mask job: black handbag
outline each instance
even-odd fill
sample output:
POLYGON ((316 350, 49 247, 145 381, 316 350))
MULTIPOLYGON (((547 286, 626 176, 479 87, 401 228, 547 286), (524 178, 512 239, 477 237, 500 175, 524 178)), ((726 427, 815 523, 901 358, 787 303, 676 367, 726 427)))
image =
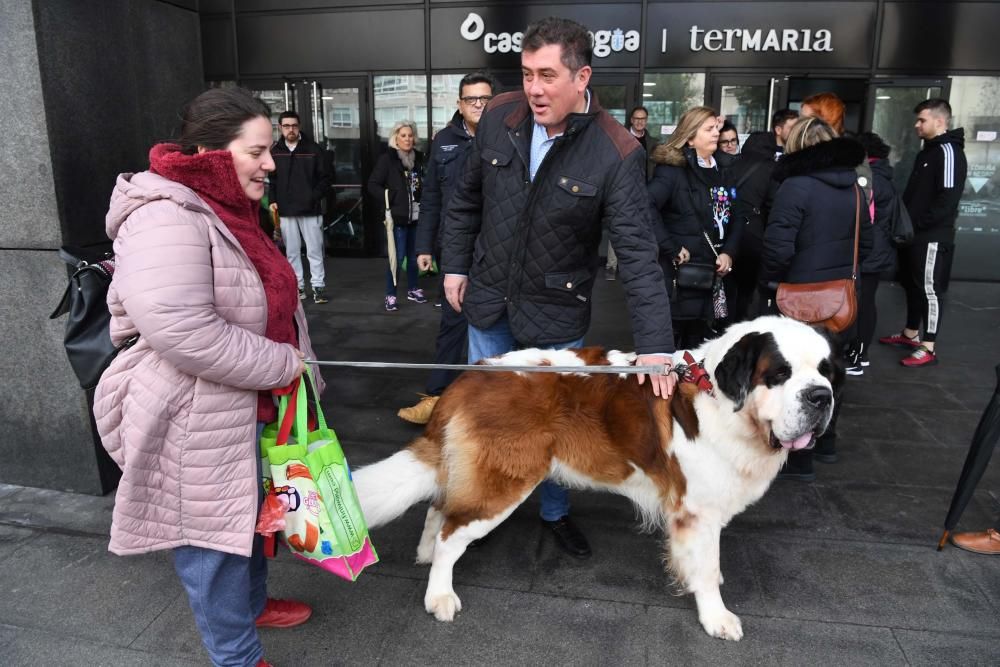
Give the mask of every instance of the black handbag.
POLYGON ((138 339, 137 335, 130 338, 119 346, 114 345, 110 336, 110 313, 107 306, 107 294, 114 271, 114 261, 113 256, 94 263, 78 260, 66 251, 61 249, 60 256, 67 262, 77 267, 70 280, 59 304, 50 316, 51 320, 68 313, 64 344, 68 358, 82 388, 89 389, 96 387, 103 373, 120 351, 132 346, 138 339))
POLYGON ((703 291, 712 290, 717 268, 714 263, 704 263, 688 262, 675 266, 674 277, 674 284, 675 288, 703 291))

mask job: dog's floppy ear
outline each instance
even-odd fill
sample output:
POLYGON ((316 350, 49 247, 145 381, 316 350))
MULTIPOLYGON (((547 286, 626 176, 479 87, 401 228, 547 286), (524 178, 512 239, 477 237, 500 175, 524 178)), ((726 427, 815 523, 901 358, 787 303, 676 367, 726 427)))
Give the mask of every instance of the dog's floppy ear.
POLYGON ((730 348, 716 368, 714 373, 717 388, 735 403, 734 411, 739 411, 743 406, 751 387, 751 383, 761 354, 767 347, 774 344, 773 334, 767 333, 754 332, 745 335, 730 348))

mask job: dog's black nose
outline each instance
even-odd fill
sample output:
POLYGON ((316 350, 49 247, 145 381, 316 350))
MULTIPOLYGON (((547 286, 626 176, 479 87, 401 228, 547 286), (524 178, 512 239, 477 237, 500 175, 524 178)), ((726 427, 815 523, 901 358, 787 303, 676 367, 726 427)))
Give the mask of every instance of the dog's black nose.
POLYGON ((809 404, 818 409, 826 409, 831 405, 833 397, 831 389, 821 386, 815 386, 809 388, 804 391, 804 395, 805 399, 809 404))

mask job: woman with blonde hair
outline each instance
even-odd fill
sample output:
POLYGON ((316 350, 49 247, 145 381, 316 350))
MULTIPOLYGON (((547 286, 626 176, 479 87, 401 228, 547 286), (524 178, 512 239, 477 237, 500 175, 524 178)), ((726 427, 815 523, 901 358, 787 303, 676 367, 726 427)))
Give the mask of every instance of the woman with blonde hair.
POLYGON ((710 321, 725 319, 728 314, 725 279, 734 268, 732 259, 739 245, 740 226, 729 223, 734 193, 730 187, 729 169, 735 158, 717 149, 722 120, 715 110, 707 107, 694 107, 683 114, 675 131, 667 141, 653 150, 651 157, 656 167, 647 188, 663 223, 657 227, 661 261, 668 284, 673 293, 672 314, 677 345, 684 348, 696 347, 705 339, 710 321), (675 285, 676 267, 689 262, 714 266, 715 280, 712 289, 699 289, 675 285))
MULTIPOLYGON (((418 286, 418 270, 415 249, 417 224, 424 171, 424 157, 422 152, 416 149, 417 131, 415 123, 409 120, 396 122, 388 139, 389 150, 382 154, 378 160, 368 181, 368 192, 384 209, 388 190, 388 205, 392 215, 397 270, 401 270, 405 259, 407 280, 407 299, 419 303, 428 303, 423 291, 418 286)), ((387 268, 384 308, 388 313, 398 310, 396 293, 397 289, 392 272, 387 268)))
MULTIPOLYGON (((834 129, 818 117, 802 117, 794 126, 786 143, 786 152, 775 168, 774 177, 779 183, 765 232, 762 256, 762 282, 767 285, 779 283, 807 283, 852 278, 853 268, 856 218, 860 213, 859 240, 859 264, 872 248, 872 232, 860 189, 856 184, 855 166, 865 158, 864 148, 854 139, 836 136, 834 129)), ((806 481, 814 479, 812 451, 791 452, 781 477, 806 481)), ((817 459, 826 462, 837 460, 834 448, 835 426, 832 422, 815 449, 817 459)), ((768 294, 767 307, 775 313, 773 291, 768 294)))

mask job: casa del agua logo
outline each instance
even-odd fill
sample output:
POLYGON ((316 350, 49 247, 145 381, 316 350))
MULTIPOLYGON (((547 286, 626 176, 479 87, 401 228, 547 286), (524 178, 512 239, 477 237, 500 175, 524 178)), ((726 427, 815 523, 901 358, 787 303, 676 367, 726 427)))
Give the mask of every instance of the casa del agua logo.
MULTIPOLYGON (((483 50, 487 53, 519 53, 522 49, 523 32, 487 32, 484 19, 478 13, 470 12, 460 26, 460 33, 463 38, 470 41, 482 40, 483 50)), ((636 30, 624 30, 620 28, 596 30, 590 33, 593 41, 593 56, 603 58, 618 52, 636 52, 640 46, 640 33, 636 30)))

